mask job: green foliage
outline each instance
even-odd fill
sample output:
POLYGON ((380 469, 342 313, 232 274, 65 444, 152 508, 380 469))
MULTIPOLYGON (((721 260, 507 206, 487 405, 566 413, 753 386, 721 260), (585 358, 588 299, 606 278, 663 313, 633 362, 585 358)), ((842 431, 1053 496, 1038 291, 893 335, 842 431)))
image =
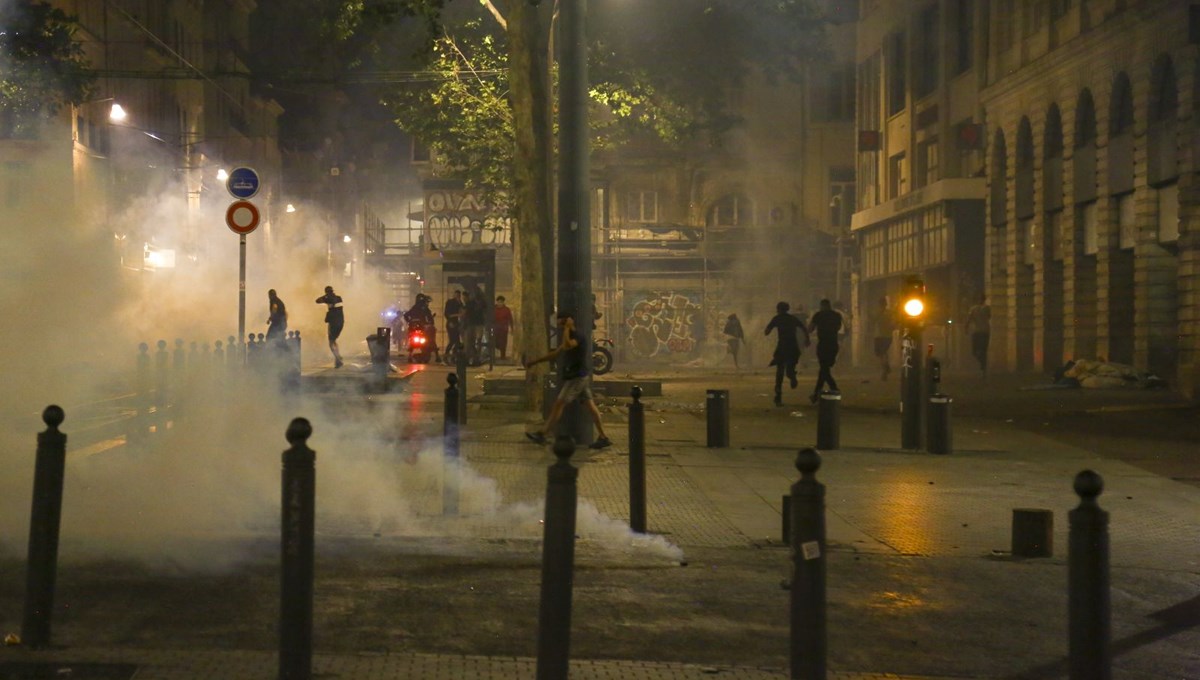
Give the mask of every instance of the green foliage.
POLYGON ((514 143, 513 117, 509 102, 506 72, 507 56, 504 43, 483 28, 481 20, 473 20, 463 25, 452 34, 446 33, 434 41, 428 68, 434 75, 430 81, 397 88, 383 99, 395 115, 397 124, 415 138, 436 149, 441 161, 456 177, 461 177, 495 198, 496 194, 507 190, 510 182, 514 143))
POLYGON ((88 72, 81 44, 73 39, 78 26, 76 18, 68 15, 46 2, 16 0, 0 7, 0 137, 33 137, 40 121, 55 115, 64 104, 83 102, 95 77, 88 72))

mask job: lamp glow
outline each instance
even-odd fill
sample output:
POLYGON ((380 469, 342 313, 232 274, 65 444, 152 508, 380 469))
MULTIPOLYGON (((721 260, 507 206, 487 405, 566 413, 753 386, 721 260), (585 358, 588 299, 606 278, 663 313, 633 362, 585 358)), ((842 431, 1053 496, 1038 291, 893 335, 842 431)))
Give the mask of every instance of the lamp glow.
POLYGON ((127 117, 127 113, 119 103, 113 103, 110 109, 109 117, 111 121, 117 122, 124 121, 127 117))
POLYGON ((344 235, 343 238, 343 242, 346 243, 350 243, 352 239, 350 235, 344 235))
POLYGON ((914 298, 906 301, 904 304, 903 308, 906 314, 911 317, 918 317, 923 313, 924 309, 923 301, 914 298))
POLYGON ((285 211, 288 213, 292 213, 296 212, 296 209, 294 205, 289 203, 286 207, 285 211))
POLYGON ((217 172, 216 178, 220 181, 226 181, 229 176, 227 172, 224 168, 220 168, 217 172))

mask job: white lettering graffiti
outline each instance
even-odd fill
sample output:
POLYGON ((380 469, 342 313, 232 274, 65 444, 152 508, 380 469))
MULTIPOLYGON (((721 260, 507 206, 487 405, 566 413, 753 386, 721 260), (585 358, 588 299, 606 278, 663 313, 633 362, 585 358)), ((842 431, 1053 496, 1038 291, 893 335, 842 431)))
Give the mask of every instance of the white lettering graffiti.
POLYGON ((511 246, 513 220, 489 204, 478 194, 468 191, 430 191, 425 196, 425 227, 428 240, 434 248, 449 249, 473 247, 496 248, 511 246))

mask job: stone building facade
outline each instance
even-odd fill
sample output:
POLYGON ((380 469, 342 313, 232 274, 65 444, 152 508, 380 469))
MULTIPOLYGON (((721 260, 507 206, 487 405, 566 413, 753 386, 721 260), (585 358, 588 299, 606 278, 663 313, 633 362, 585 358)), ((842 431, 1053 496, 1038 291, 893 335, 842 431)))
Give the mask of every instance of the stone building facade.
POLYGON ((1102 357, 1154 372, 1193 391, 1197 372, 1197 292, 1198 200, 1196 172, 1200 171, 1196 119, 1198 4, 1168 0, 1033 3, 993 2, 987 86, 980 97, 989 129, 987 274, 994 315, 993 356, 1007 369, 1051 371, 1069 359, 1102 357))
MULTIPOLYGON (((952 223, 954 266, 960 273, 947 283, 928 259, 929 238, 916 247, 916 261, 891 273, 924 275, 931 286, 947 285, 958 300, 931 321, 961 319, 976 275, 993 309, 991 366, 1000 370, 1052 372, 1070 359, 1103 358, 1154 372, 1189 391, 1197 384, 1198 256, 1200 141, 1196 124, 1200 11, 1197 3, 1168 0, 935 0, 887 3, 866 0, 859 26, 859 129, 881 133, 881 153, 860 152, 860 213, 854 217, 863 262, 858 299, 878 293, 872 274, 872 246, 903 253, 899 232, 872 237, 872 226, 886 222, 888 201, 896 214, 929 202, 912 196, 922 172, 922 131, 909 128, 933 120, 929 107, 941 109, 936 126, 967 120, 983 128, 949 128, 961 144, 955 155, 944 149, 927 192, 970 203, 971 224, 952 223), (947 80, 956 62, 968 70, 947 80), (881 198, 872 195, 872 184, 883 186, 881 198), (883 62, 878 70, 870 66, 877 53, 883 62), (983 241, 964 249, 962 239, 983 241)), ((945 337, 960 365, 966 365, 964 334, 956 330, 945 337)))

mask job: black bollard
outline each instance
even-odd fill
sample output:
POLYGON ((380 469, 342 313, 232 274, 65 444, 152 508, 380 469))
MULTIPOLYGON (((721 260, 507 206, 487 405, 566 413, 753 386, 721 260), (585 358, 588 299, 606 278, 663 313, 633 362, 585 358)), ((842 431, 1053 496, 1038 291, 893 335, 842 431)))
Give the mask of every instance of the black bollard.
POLYGON ((279 680, 312 680, 312 651, 315 505, 315 452, 305 444, 313 432, 311 425, 305 418, 294 418, 287 429, 286 437, 291 447, 283 452, 281 544, 282 548, 279 668, 279 680))
POLYGON ((575 450, 575 441, 567 436, 558 436, 552 448, 558 461, 549 467, 544 519, 543 563, 540 596, 536 680, 567 680, 568 676, 573 581, 578 469, 571 465, 570 459, 575 450))
POLYGON ((241 366, 244 362, 244 347, 239 346, 237 337, 231 335, 227 337, 226 348, 226 355, 227 367, 232 371, 241 366))
POLYGON ((629 407, 629 474, 630 496, 630 526, 633 531, 646 534, 646 474, 644 406, 641 402, 642 390, 638 385, 631 389, 632 401, 629 407))
POLYGON ((826 676, 826 558, 824 486, 816 480, 815 474, 821 463, 820 454, 811 447, 798 452, 795 464, 802 478, 791 487, 791 543, 793 566, 790 594, 790 679, 795 680, 824 680, 826 676))
POLYGON ((1080 505, 1069 512, 1068 599, 1069 621, 1069 680, 1109 680, 1111 676, 1111 647, 1108 513, 1099 507, 1096 499, 1103 489, 1103 480, 1096 472, 1086 470, 1079 473, 1074 480, 1074 490, 1080 497, 1080 505))
POLYGON ((21 636, 24 645, 33 648, 43 647, 49 644, 51 635, 51 618, 54 600, 63 490, 67 436, 57 429, 66 417, 60 406, 50 405, 43 411, 42 418, 48 429, 38 434, 27 562, 26 596, 21 636))
POLYGON ((447 386, 445 394, 443 436, 444 440, 443 471, 443 515, 456 515, 458 511, 458 485, 460 430, 460 423, 458 377, 452 373, 447 375, 447 386))
POLYGON ((160 433, 167 428, 167 419, 166 415, 169 354, 167 348, 167 342, 160 339, 157 343, 157 351, 155 359, 156 383, 154 405, 155 403, 155 413, 153 431, 160 433))
POLYGON ((457 354, 455 367, 458 384, 458 422, 460 426, 467 424, 467 359, 465 351, 460 350, 457 354))
POLYGON ((149 346, 143 342, 138 345, 139 353, 136 360, 136 399, 134 420, 128 435, 128 442, 133 443, 140 443, 146 436, 151 420, 150 411, 153 400, 151 385, 149 346))
POLYGON ((841 394, 825 392, 820 395, 818 410, 818 420, 816 448, 820 450, 835 450, 840 448, 840 408, 841 394))
POLYGON ((938 454, 949 454, 953 452, 951 421, 952 398, 939 392, 930 396, 928 402, 926 430, 927 440, 926 449, 929 453, 938 454))
POLYGON ((709 389, 706 393, 707 448, 725 448, 730 446, 730 431, 729 390, 709 389))

